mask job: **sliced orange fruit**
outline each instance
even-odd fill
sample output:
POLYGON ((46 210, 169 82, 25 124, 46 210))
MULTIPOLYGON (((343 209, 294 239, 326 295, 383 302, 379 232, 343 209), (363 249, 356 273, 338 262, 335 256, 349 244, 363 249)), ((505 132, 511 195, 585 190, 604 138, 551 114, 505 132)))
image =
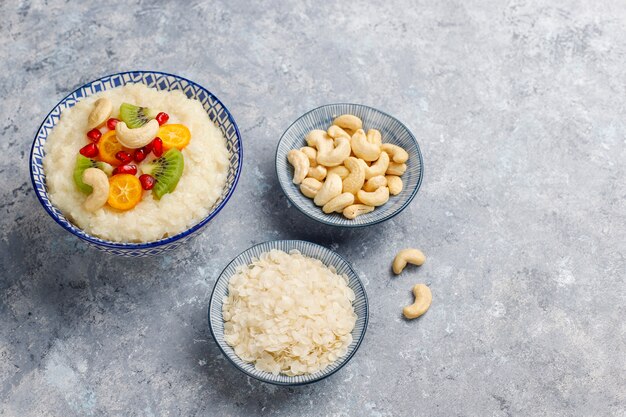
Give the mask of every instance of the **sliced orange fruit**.
POLYGON ((139 179, 133 175, 127 174, 119 174, 112 176, 109 180, 109 194, 107 202, 111 207, 121 210, 128 210, 134 208, 141 200, 143 191, 139 179))
POLYGON ((102 135, 97 145, 98 146, 99 156, 101 160, 108 163, 112 165, 118 165, 122 162, 114 156, 120 151, 124 150, 124 147, 119 143, 115 134, 115 130, 110 130, 102 135))
POLYGON ((180 150, 187 146, 190 141, 191 137, 191 133, 187 127, 181 124, 168 124, 160 126, 158 133, 158 137, 160 137, 163 143, 164 149, 167 150, 172 148, 176 148, 180 150))

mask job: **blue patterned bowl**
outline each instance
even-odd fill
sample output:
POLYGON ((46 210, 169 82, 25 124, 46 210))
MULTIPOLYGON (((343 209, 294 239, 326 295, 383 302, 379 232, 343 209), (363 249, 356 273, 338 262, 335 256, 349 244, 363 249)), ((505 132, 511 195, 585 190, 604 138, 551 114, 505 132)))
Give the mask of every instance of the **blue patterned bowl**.
POLYGON ((208 312, 210 331, 221 351, 234 366, 249 376, 264 382, 279 385, 289 386, 302 385, 322 380, 338 371, 351 359, 358 349, 364 337, 367 327, 369 315, 368 299, 364 287, 357 274, 346 260, 335 252, 325 247, 310 242, 298 240, 279 240, 258 244, 246 250, 231 261, 218 278, 211 295, 208 312), (323 370, 312 374, 295 376, 277 375, 257 370, 253 364, 241 360, 236 354, 233 349, 224 339, 224 323, 222 313, 223 298, 228 295, 228 284, 237 267, 241 265, 249 265, 253 259, 273 249, 277 249, 287 252, 294 249, 300 251, 303 255, 318 259, 328 266, 333 266, 339 274, 344 274, 349 278, 348 286, 355 292, 355 299, 353 303, 354 310, 358 317, 354 328, 352 332, 353 340, 348 349, 346 355, 340 358, 323 370))
POLYGON ((189 80, 176 75, 152 71, 132 71, 110 75, 88 83, 74 91, 58 103, 45 118, 38 131, 33 143, 30 156, 30 170, 32 183, 39 200, 49 215, 66 230, 82 239, 95 248, 114 254, 129 257, 155 255, 177 248, 199 232, 225 205, 235 189, 242 168, 242 144, 240 134, 234 119, 228 110, 217 97, 201 86, 189 80), (46 179, 42 164, 45 153, 44 147, 46 139, 59 119, 62 111, 73 106, 81 99, 102 91, 129 84, 141 83, 158 90, 181 90, 190 98, 200 101, 210 118, 220 129, 226 138, 230 159, 227 181, 220 197, 211 209, 208 215, 198 223, 182 233, 156 241, 144 243, 123 243, 104 240, 88 234, 70 222, 50 201, 47 194, 46 179))
POLYGON ((356 104, 340 103, 321 106, 306 113, 296 120, 283 134, 278 144, 276 154, 276 170, 280 185, 290 202, 308 217, 328 225, 346 227, 361 227, 376 224, 392 218, 406 208, 416 195, 422 182, 423 172, 423 161, 421 152, 416 139, 406 126, 393 117, 381 111, 364 105, 356 104), (319 129, 326 130, 331 124, 334 118, 342 114, 352 114, 362 119, 365 129, 374 128, 381 132, 384 143, 392 143, 403 147, 408 153, 407 170, 402 177, 404 185, 402 192, 396 196, 391 196, 387 203, 371 212, 350 220, 338 213, 326 214, 309 199, 300 192, 298 185, 292 184, 293 169, 287 160, 287 153, 293 149, 298 149, 306 145, 305 137, 312 129, 319 129))

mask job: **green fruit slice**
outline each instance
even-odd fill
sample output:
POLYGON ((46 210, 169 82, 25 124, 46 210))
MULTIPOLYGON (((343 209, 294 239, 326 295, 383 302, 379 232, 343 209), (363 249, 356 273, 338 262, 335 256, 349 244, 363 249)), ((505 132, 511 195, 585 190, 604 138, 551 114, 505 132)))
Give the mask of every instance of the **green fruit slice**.
POLYGON ((165 153, 161 157, 142 167, 142 171, 151 175, 156 179, 156 183, 152 191, 155 197, 159 199, 164 195, 173 191, 176 187, 182 175, 184 167, 184 158, 181 152, 177 148, 172 148, 165 153))
POLYGON ((131 129, 138 128, 146 124, 151 120, 155 118, 158 112, 149 108, 136 106, 128 103, 122 103, 120 107, 120 111, 119 116, 122 121, 131 129))
POLYGON ((107 163, 99 161, 94 160, 86 157, 82 155, 78 155, 76 161, 75 167, 73 173, 73 178, 76 185, 78 189, 82 192, 86 194, 91 194, 93 190, 92 187, 86 184, 82 181, 82 177, 85 170, 89 168, 97 168, 102 170, 108 175, 106 176, 111 176, 113 169, 113 167, 107 163))

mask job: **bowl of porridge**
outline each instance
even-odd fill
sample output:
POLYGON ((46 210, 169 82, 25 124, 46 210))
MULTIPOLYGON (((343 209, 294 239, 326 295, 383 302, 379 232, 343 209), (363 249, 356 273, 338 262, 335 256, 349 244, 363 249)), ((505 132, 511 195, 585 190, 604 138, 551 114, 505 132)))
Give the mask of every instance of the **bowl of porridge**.
POLYGON ((242 168, 242 147, 240 134, 234 119, 226 107, 210 92, 194 82, 175 75, 148 71, 133 71, 106 76, 82 86, 60 101, 45 118, 36 135, 30 155, 31 178, 37 197, 48 214, 65 229, 98 249, 125 256, 155 255, 176 248, 195 235, 226 205, 236 186, 242 168))

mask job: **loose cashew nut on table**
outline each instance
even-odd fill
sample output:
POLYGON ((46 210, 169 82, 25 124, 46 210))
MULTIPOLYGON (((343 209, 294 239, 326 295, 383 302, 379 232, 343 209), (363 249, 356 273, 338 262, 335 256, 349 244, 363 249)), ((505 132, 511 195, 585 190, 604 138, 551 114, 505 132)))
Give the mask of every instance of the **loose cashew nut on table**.
POLYGON ((408 263, 420 266, 425 262, 425 255, 418 249, 411 248, 407 248, 402 250, 398 252, 393 261, 392 267, 394 274, 400 274, 404 269, 408 263))
POLYGON ((408 306, 404 307, 403 312, 404 316, 408 319, 414 319, 424 314, 429 308, 432 302, 432 295, 431 291, 427 285, 423 284, 416 284, 412 289, 415 299, 414 303, 408 306))

